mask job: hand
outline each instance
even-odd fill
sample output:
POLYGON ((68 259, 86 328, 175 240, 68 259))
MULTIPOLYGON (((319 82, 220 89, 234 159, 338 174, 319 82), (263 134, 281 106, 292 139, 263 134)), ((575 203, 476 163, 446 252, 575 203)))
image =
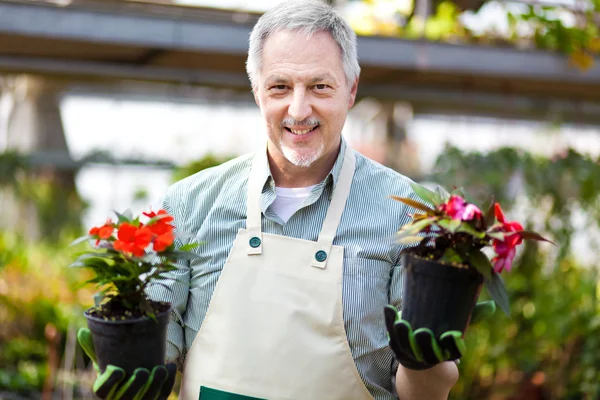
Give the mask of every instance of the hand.
MULTIPOLYGON (((384 311, 386 325, 388 333, 390 346, 400 364, 409 369, 420 370, 431 368, 441 362, 446 361, 458 360, 465 353, 466 347, 460 331, 449 331, 442 334, 438 341, 431 330, 427 328, 420 328, 414 331, 409 323, 401 318, 401 312, 389 304, 384 311)), ((476 304, 471 318, 473 322, 484 317, 493 314, 495 310, 495 304, 492 300, 476 304)))
POLYGON ((100 373, 93 344, 90 330, 86 328, 81 328, 77 335, 78 341, 85 352, 93 362, 94 367, 99 374, 93 385, 93 390, 96 396, 102 399, 115 400, 124 400, 128 399, 139 400, 146 400, 167 399, 173 387, 177 369, 175 363, 169 363, 165 365, 160 365, 155 367, 150 371, 144 368, 139 368, 135 370, 133 375, 126 380, 125 370, 113 365, 108 365, 104 372, 100 373))

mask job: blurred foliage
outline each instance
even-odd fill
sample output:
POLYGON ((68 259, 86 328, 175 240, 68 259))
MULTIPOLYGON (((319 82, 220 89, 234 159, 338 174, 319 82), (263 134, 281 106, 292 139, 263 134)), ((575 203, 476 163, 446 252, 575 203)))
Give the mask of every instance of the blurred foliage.
POLYGON ((174 182, 178 181, 192 175, 205 169, 217 166, 221 164, 234 158, 234 156, 219 156, 209 153, 199 160, 193 161, 185 165, 176 168, 173 173, 172 180, 174 182))
POLYGON ((17 229, 26 230, 25 226, 34 223, 39 229, 39 236, 51 241, 60 241, 62 236, 67 235, 71 237, 78 233, 81 227, 80 215, 86 206, 75 190, 73 176, 73 172, 60 171, 47 167, 32 168, 27 157, 13 151, 8 151, 0 154, 0 191, 6 196, 4 200, 13 202, 12 207, 17 214, 17 229))
MULTIPOLYGON (((451 399, 583 399, 597 399, 600 394, 600 287, 597 265, 583 265, 574 243, 581 240, 587 241, 590 251, 597 252, 600 211, 600 162, 568 149, 551 159, 510 148, 500 149, 487 154, 467 153, 448 146, 436 163, 434 180, 446 186, 463 186, 478 204, 489 200, 490 194, 502 203, 508 218, 525 222, 526 227, 541 232, 557 243, 559 247, 531 242, 525 244, 515 260, 514 270, 504 278, 511 297, 512 316, 497 315, 470 328, 466 338, 468 353, 460 365, 461 377, 451 394, 451 399)), ((78 223, 72 236, 66 231, 55 237, 46 237, 33 244, 14 232, 0 231, 0 389, 38 399, 50 370, 48 355, 53 347, 63 357, 68 329, 86 325, 81 313, 92 303, 93 289, 80 287, 81 272, 66 268, 73 259, 73 251, 66 244, 82 233, 78 223), (60 340, 54 345, 48 339, 48 327, 55 327, 60 340)), ((79 220, 81 208, 69 206, 64 197, 53 197, 47 194, 59 189, 25 188, 37 181, 53 185, 53 180, 35 180, 40 176, 30 176, 17 156, 0 156, 0 168, 3 188, 15 188, 31 199, 30 191, 37 190, 39 202, 32 201, 36 207, 47 207, 63 220, 79 220)), ((176 170, 173 181, 224 162, 228 157, 208 156, 176 170)), ((81 388, 90 386, 79 377, 72 381, 81 388)))
POLYGON ((356 32, 362 35, 373 35, 396 36, 412 39, 424 38, 429 40, 459 43, 473 43, 532 48, 561 52, 568 55, 572 64, 584 71, 593 65, 594 57, 600 55, 600 1, 574 2, 569 7, 559 4, 518 4, 496 3, 502 11, 501 17, 508 27, 507 31, 499 31, 496 23, 492 23, 484 30, 471 30, 462 17, 466 11, 471 14, 481 11, 484 2, 476 0, 432 0, 433 13, 425 19, 416 13, 413 0, 362 0, 363 6, 356 16, 352 16, 348 19, 356 32))
POLYGON ((2 264, 0 273, 0 389, 25 396, 39 394, 49 371, 48 356, 51 351, 62 353, 65 345, 64 340, 68 327, 84 325, 83 314, 84 305, 90 305, 93 294, 88 289, 80 288, 81 275, 66 267, 72 261, 67 246, 67 242, 58 245, 45 242, 30 243, 15 233, 0 231, 0 252, 2 264), (48 340, 48 331, 56 331, 59 339, 58 348, 48 340))
MULTIPOLYGON (((37 399, 49 388, 57 395, 63 382, 67 382, 76 398, 90 398, 89 389, 95 373, 83 365, 83 353, 77 349, 79 364, 75 362, 75 371, 58 371, 64 360, 65 349, 69 346, 66 339, 69 333, 86 324, 82 311, 93 305, 94 289, 83 285, 84 281, 93 276, 87 271, 67 268, 72 262, 77 249, 69 246, 73 239, 82 234, 81 215, 84 208, 80 200, 64 193, 64 184, 53 174, 47 174, 31 168, 27 158, 15 152, 0 153, 0 191, 11 194, 20 206, 28 204, 27 210, 35 212, 45 228, 40 240, 32 241, 20 234, 18 225, 14 230, 0 229, 0 399, 3 398, 3 391, 22 399, 37 399), (52 353, 58 355, 59 366, 51 364, 52 353)), ((204 169, 218 165, 232 157, 218 157, 210 155, 198 161, 177 169, 174 174, 174 181, 204 169)), ((145 193, 138 191, 135 196, 144 197, 145 193)))
POLYGON ((599 399, 600 393, 600 271, 596 265, 584 265, 574 243, 575 237, 587 240, 587 250, 593 254, 597 252, 600 220, 600 162, 569 149, 550 159, 511 148, 504 148, 488 153, 465 153, 454 147, 447 147, 437 161, 433 180, 463 188, 477 200, 487 199, 491 194, 505 206, 508 219, 526 220, 526 229, 534 228, 555 241, 559 248, 528 241, 514 262, 512 271, 504 278, 511 298, 512 317, 497 315, 481 324, 471 327, 466 337, 468 353, 460 365, 461 378, 452 392, 452 399, 599 399))

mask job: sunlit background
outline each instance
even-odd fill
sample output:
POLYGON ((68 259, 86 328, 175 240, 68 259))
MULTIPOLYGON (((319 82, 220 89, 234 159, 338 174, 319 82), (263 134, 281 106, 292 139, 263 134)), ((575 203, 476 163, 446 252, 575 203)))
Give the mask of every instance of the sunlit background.
MULTIPOLYGON (((342 0, 333 2, 360 36, 359 51, 363 64, 362 95, 350 114, 343 133, 352 148, 423 183, 466 187, 476 201, 487 202, 492 195, 505 203, 511 219, 524 221, 559 244, 556 248, 530 245, 520 252, 514 273, 506 276, 514 314, 509 318, 499 315, 471 329, 460 380, 450 396, 455 399, 600 399, 600 291, 598 259, 600 208, 600 41, 598 34, 599 1, 478 1, 342 0), (388 57, 371 49, 405 49, 406 53, 388 57), (494 57, 498 64, 490 69, 486 57, 494 57), (448 59, 434 57, 447 50, 448 59), (454 48, 463 56, 452 56, 454 48)), ((129 56, 155 38, 150 30, 136 44, 112 42, 110 25, 96 35, 81 26, 45 26, 36 19, 45 11, 78 10, 95 15, 149 16, 159 21, 183 20, 200 27, 212 18, 228 28, 242 26, 249 30, 257 16, 280 0, 80 1, 0 1, 0 373, 0 399, 90 398, 89 388, 93 373, 75 343, 74 332, 84 324, 80 312, 91 303, 92 288, 81 288, 82 272, 66 269, 73 257, 67 245, 73 238, 120 210, 130 209, 136 213, 157 207, 169 184, 205 167, 260 148, 265 140, 263 121, 243 78, 243 42, 233 43, 223 64, 211 63, 210 39, 189 37, 189 48, 156 48, 153 41, 141 56, 129 56), (11 11, 26 19, 11 22, 11 11), (195 62, 204 69, 194 76, 195 62)))

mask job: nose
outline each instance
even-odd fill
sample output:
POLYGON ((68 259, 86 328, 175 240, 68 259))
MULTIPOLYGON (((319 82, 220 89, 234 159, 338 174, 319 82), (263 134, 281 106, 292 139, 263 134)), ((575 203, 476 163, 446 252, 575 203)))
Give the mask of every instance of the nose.
POLYGON ((311 116, 312 112, 312 108, 310 103, 310 99, 306 92, 306 90, 302 88, 296 88, 293 93, 292 99, 290 104, 288 108, 288 115, 297 121, 302 121, 311 116))

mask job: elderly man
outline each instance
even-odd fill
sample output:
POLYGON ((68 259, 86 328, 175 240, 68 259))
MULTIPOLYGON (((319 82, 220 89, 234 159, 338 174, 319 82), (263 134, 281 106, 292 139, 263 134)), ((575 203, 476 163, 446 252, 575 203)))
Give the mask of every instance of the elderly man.
MULTIPOLYGON (((337 400, 445 399, 459 376, 455 362, 423 362, 420 350, 405 351, 411 341, 398 339, 390 349, 383 311, 386 304, 399 305, 401 297, 401 272, 398 247, 388 241, 412 212, 388 197, 392 194, 414 198, 407 178, 360 155, 347 146, 341 134, 349 110, 355 102, 360 70, 357 59, 355 34, 334 9, 317 0, 296 0, 285 2, 261 16, 250 37, 247 69, 256 102, 264 118, 268 138, 265 151, 243 156, 212 169, 205 170, 171 186, 162 205, 174 217, 177 231, 193 234, 203 245, 197 248, 200 258, 178 272, 175 280, 166 282, 170 290, 158 286, 152 293, 153 298, 174 303, 173 317, 168 330, 168 359, 175 360, 184 371, 180 399, 310 399, 337 400)), ((141 398, 154 398, 172 388, 173 365, 133 377, 116 389, 123 376, 102 374, 95 386, 99 395, 120 391, 141 398)))

